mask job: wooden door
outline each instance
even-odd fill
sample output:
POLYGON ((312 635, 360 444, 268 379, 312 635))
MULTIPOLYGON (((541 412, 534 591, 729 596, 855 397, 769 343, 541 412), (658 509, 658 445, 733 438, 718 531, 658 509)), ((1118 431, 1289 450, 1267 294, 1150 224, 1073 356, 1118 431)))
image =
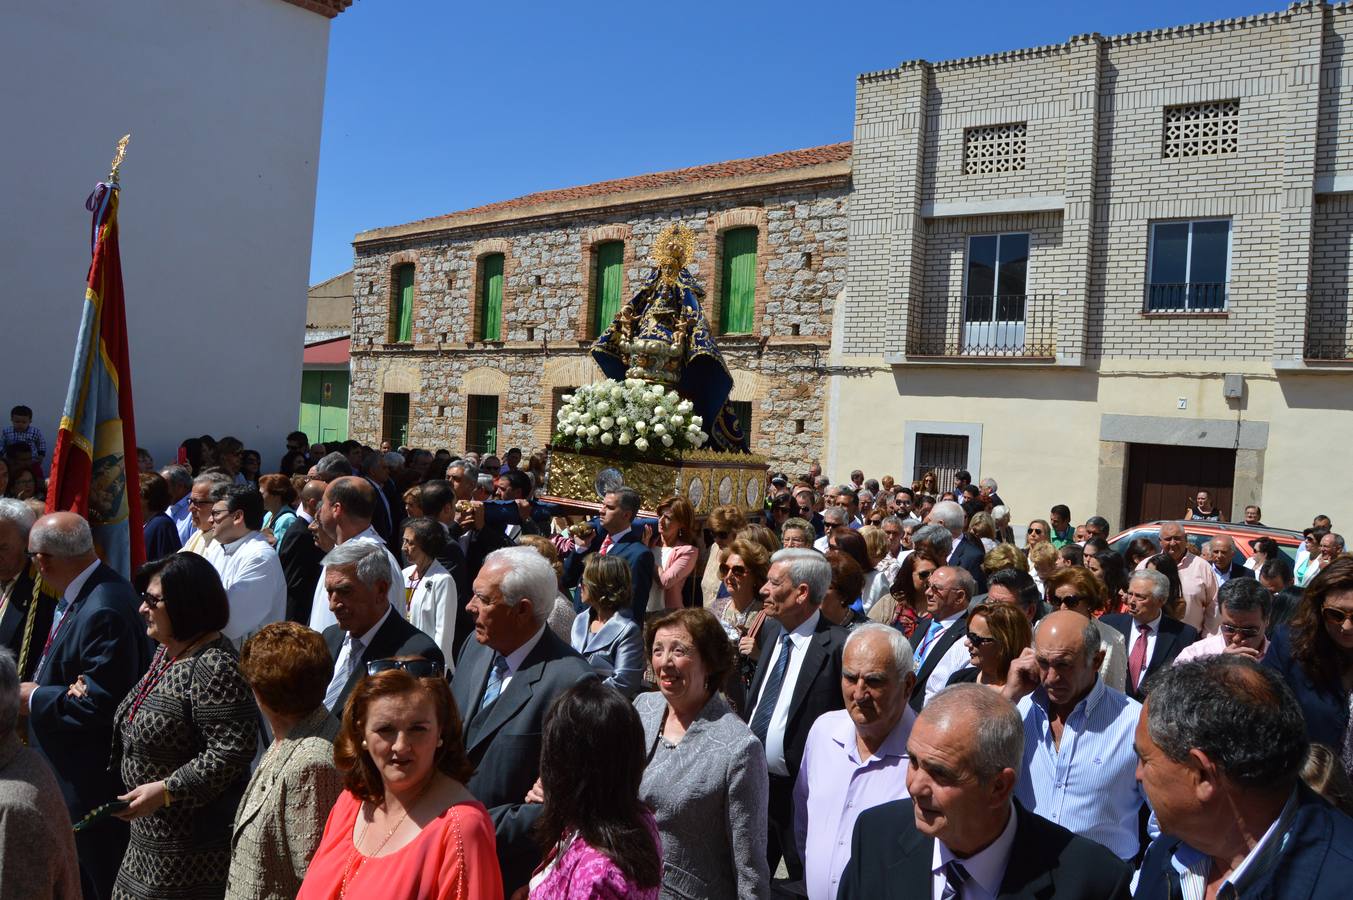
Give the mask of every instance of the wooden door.
POLYGON ((1214 504, 1228 520, 1233 520, 1231 508, 1236 450, 1229 449, 1140 444, 1130 444, 1129 449, 1128 482, 1125 500, 1125 528, 1141 523, 1161 519, 1181 519, 1192 504, 1199 489, 1210 490, 1214 504))

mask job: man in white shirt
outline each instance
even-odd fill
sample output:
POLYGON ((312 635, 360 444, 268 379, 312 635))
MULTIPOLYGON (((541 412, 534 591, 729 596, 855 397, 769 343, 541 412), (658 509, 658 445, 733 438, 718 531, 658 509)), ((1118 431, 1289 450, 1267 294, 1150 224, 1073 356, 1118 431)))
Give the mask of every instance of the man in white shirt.
POLYGON ((824 554, 829 547, 829 539, 831 530, 836 527, 846 525, 849 520, 849 512, 845 507, 833 505, 825 508, 822 514, 824 520, 825 534, 814 541, 814 548, 824 554))
POLYGON ((214 527, 215 541, 204 554, 216 569, 226 590, 230 608, 229 621, 221 632, 240 648, 246 638, 266 625, 283 620, 286 612, 286 579, 276 553, 260 532, 264 511, 262 495, 254 485, 233 485, 226 489, 224 497, 215 503, 210 514, 214 527))
MULTIPOLYGON (((355 476, 338 477, 328 484, 318 510, 316 521, 320 530, 338 546, 350 541, 368 542, 380 545, 383 549, 393 572, 387 591, 389 602, 401 617, 407 616, 407 601, 401 567, 371 524, 377 501, 374 488, 363 478, 355 476)), ((312 603, 309 627, 321 632, 338 622, 329 607, 324 573, 322 570, 312 603)))

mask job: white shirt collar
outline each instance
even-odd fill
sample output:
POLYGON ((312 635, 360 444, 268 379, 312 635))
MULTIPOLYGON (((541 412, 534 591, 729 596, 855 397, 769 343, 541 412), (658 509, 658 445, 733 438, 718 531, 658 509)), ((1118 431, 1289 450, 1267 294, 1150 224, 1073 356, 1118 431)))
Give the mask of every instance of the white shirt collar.
MULTIPOLYGON (((393 611, 393 606, 387 605, 385 612, 374 626, 367 632, 357 638, 361 642, 364 649, 369 647, 371 642, 375 635, 384 624, 393 611)), ((353 637, 350 633, 348 637, 349 642, 353 641, 353 637)))
POLYGON ((942 875, 943 866, 952 860, 958 859, 972 880, 977 881, 992 897, 999 896, 1001 884, 1009 861, 1017 826, 1017 814, 1012 803, 1009 809, 1009 819, 1003 831, 991 844, 969 857, 960 859, 939 840, 935 840, 932 861, 932 874, 942 875))
POLYGON ((303 506, 299 506, 295 511, 298 518, 307 523, 313 522, 313 516, 306 511, 303 506))
POLYGON ((65 591, 63 595, 68 604, 74 603, 79 596, 84 585, 101 563, 96 558, 96 560, 75 577, 65 591))
MULTIPOLYGON (((1158 615, 1150 622, 1146 626, 1149 630, 1150 635, 1159 635, 1159 627, 1164 613, 1158 613, 1158 615)), ((1141 626, 1134 618, 1133 622, 1135 630, 1140 630, 1141 626)))
POLYGON ((808 618, 797 627, 789 632, 792 642, 797 646, 803 642, 811 638, 815 631, 821 615, 820 610, 815 610, 808 618))
POLYGON ((231 542, 220 544, 222 551, 227 557, 231 556, 253 538, 257 537, 261 537, 258 531, 250 531, 241 537, 231 542))
POLYGON ((514 675, 521 666, 525 659, 540 641, 543 636, 546 626, 542 625, 534 635, 505 658, 508 669, 510 675, 514 675))

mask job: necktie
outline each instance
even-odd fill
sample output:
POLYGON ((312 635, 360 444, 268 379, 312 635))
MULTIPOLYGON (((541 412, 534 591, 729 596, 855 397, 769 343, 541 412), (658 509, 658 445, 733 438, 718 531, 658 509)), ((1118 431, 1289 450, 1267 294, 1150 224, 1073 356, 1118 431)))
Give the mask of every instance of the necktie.
POLYGON ((1128 663, 1131 688, 1135 689, 1139 686, 1142 673, 1146 669, 1148 640, 1151 626, 1138 624, 1138 637, 1132 648, 1128 663))
POLYGON ((768 729, 781 690, 792 652, 792 642, 788 633, 783 633, 779 639, 779 653, 772 670, 768 676, 752 719, 751 730, 763 744, 766 742, 768 729))
POLYGON ((480 705, 480 712, 488 709, 497 699, 501 691, 503 682, 509 673, 506 659, 500 654, 495 653, 491 672, 480 705))
POLYGON ((49 642, 54 637, 58 630, 66 612, 70 605, 68 600, 63 596, 58 602, 55 608, 54 614, 48 637, 49 642))
POLYGON ((348 635, 347 655, 343 662, 342 666, 336 668, 333 678, 326 692, 325 701, 326 707, 341 717, 342 710, 338 705, 343 692, 353 672, 360 663, 364 647, 361 640, 348 635))
POLYGON ((605 556, 614 544, 612 537, 608 534, 604 539, 599 550, 599 555, 605 556))
POLYGON ((914 663, 916 667, 921 666, 928 651, 931 645, 943 630, 943 624, 939 621, 932 621, 926 634, 922 640, 914 654, 914 663))
POLYGON ((964 884, 968 881, 970 876, 960 862, 952 860, 943 866, 945 882, 941 896, 941 900, 962 900, 964 884))

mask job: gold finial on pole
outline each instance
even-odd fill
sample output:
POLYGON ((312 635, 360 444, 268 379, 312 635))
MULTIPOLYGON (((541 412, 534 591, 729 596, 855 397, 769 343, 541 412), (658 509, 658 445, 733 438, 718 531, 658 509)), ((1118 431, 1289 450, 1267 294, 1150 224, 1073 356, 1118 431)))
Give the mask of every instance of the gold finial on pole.
POLYGON ((108 180, 110 184, 117 184, 119 181, 119 171, 125 157, 127 147, 130 140, 130 134, 126 134, 118 141, 116 149, 115 155, 112 161, 108 180))

